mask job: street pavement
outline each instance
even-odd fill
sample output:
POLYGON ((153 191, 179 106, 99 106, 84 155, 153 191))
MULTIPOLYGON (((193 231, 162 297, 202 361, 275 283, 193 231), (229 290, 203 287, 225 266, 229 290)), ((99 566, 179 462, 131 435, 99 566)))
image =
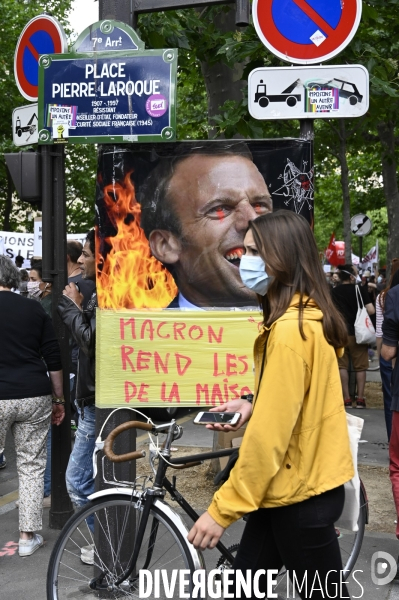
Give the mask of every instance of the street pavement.
MULTIPOLYGON (((46 575, 49 558, 59 531, 48 528, 49 509, 44 509, 42 534, 45 540, 45 546, 30 557, 20 558, 18 554, 18 509, 14 506, 18 495, 18 484, 13 443, 9 434, 5 451, 8 466, 0 472, 0 600, 46 600, 46 575)), ((352 578, 348 584, 353 598, 362 598, 366 600, 399 600, 399 584, 394 581, 386 585, 376 585, 371 578, 371 564, 374 553, 384 551, 397 558, 399 550, 398 543, 394 534, 366 532, 357 566, 356 581, 352 578)), ((388 450, 383 411, 378 409, 367 409, 362 411, 353 410, 353 413, 365 419, 362 441, 359 447, 359 462, 363 464, 384 466, 388 466, 388 450)), ((204 428, 193 424, 193 418, 197 411, 193 409, 182 411, 178 420, 184 428, 184 436, 173 445, 192 446, 194 453, 196 447, 212 447, 213 434, 204 428)), ((239 542, 244 524, 240 521, 226 531, 224 542, 228 545, 239 542)), ((217 559, 214 551, 205 553, 206 564, 212 569, 217 559)), ((291 596, 287 596, 280 592, 281 597, 294 597, 290 589, 291 596)), ((384 574, 377 574, 380 579, 384 574)))

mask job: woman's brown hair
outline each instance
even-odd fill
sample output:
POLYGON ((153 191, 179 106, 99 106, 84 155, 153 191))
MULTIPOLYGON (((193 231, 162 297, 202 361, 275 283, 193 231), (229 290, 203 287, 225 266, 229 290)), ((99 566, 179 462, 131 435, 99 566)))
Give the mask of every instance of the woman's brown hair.
POLYGON ((270 269, 274 277, 266 295, 259 297, 263 311, 264 319, 264 325, 268 327, 286 312, 295 293, 299 293, 299 327, 302 338, 306 339, 303 329, 303 313, 310 298, 314 300, 323 314, 322 324, 326 340, 335 348, 344 347, 347 343, 347 329, 343 318, 333 303, 329 287, 326 281, 319 257, 316 243, 308 222, 301 216, 287 210, 282 210, 263 215, 248 224, 252 231, 257 249, 266 264, 266 270, 270 269))

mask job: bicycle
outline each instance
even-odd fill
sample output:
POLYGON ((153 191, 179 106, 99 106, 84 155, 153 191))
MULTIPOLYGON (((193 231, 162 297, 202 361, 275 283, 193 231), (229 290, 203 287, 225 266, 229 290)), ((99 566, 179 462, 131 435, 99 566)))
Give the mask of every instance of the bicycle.
MULTIPOLYGON (((180 469, 194 467, 209 459, 232 455, 234 448, 175 458, 170 457, 172 443, 183 435, 183 428, 173 420, 169 423, 158 425, 133 421, 122 424, 113 430, 105 441, 97 440, 93 460, 96 468, 96 455, 101 450, 105 450, 101 462, 104 481, 114 487, 93 493, 89 502, 71 517, 64 527, 51 554, 47 576, 47 600, 56 600, 102 598, 139 598, 140 570, 151 571, 155 582, 155 571, 165 569, 171 582, 170 570, 186 570, 189 574, 188 583, 191 597, 194 571, 206 569, 204 558, 187 540, 188 529, 179 514, 171 508, 164 498, 167 491, 188 516, 194 521, 200 517, 176 487, 176 476, 170 481, 166 476, 167 468, 180 469), (147 476, 140 476, 133 482, 118 481, 113 471, 113 480, 106 480, 104 466, 105 456, 113 463, 143 458, 146 453, 140 450, 116 456, 111 448, 117 435, 133 427, 157 435, 165 432, 166 437, 161 448, 150 439, 150 463, 154 476, 153 485, 147 476)), ((358 532, 337 531, 339 538, 346 578, 353 568, 360 551, 367 519, 367 499, 362 485, 358 532)), ((216 547, 221 554, 216 565, 222 579, 223 570, 231 568, 238 545, 228 548, 220 541, 216 547)), ((157 598, 174 597, 160 594, 157 598)))

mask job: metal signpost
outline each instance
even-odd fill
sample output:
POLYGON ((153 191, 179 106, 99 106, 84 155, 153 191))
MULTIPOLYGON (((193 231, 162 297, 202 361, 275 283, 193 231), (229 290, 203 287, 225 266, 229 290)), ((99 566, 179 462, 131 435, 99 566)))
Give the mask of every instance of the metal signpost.
POLYGON ((286 62, 301 64, 312 64, 331 59, 344 49, 350 42, 354 36, 360 23, 362 0, 312 0, 312 2, 301 0, 254 0, 253 5, 253 19, 255 28, 262 43, 274 54, 286 62))
POLYGON ((353 234, 359 237, 359 255, 360 261, 362 260, 363 248, 363 236, 367 235, 371 232, 372 228, 372 222, 370 218, 364 214, 360 213, 355 215, 351 218, 351 230, 353 234))
POLYGON ((350 65, 334 66, 257 68, 250 73, 248 81, 248 106, 250 114, 256 119, 301 119, 355 117, 363 116, 367 111, 369 106, 369 73, 362 65, 350 65))

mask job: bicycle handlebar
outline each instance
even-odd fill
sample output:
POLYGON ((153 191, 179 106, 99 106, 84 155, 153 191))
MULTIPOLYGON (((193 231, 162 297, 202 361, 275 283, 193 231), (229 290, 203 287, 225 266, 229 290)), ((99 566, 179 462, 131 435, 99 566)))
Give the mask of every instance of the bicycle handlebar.
POLYGON ((154 427, 152 424, 135 421, 129 421, 118 426, 110 432, 104 442, 103 452, 110 461, 118 463, 142 458, 146 455, 144 451, 136 451, 124 454, 118 455, 113 452, 113 444, 116 437, 125 431, 132 428, 141 429, 147 431, 153 431, 154 427))

